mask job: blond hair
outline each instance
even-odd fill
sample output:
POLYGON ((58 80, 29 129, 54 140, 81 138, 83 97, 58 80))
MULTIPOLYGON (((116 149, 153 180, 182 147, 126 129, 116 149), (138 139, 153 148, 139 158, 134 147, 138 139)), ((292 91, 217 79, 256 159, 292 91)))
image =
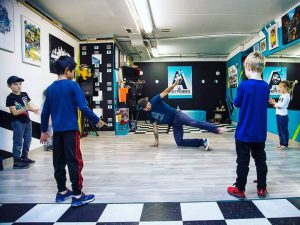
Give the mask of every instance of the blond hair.
POLYGON ((251 52, 246 58, 244 62, 244 66, 250 68, 251 71, 259 73, 262 73, 265 66, 265 57, 259 52, 251 52))
POLYGON ((293 96, 293 91, 295 86, 295 82, 293 81, 283 80, 285 81, 281 81, 279 85, 283 85, 287 90, 289 93, 291 97, 292 100, 293 96))

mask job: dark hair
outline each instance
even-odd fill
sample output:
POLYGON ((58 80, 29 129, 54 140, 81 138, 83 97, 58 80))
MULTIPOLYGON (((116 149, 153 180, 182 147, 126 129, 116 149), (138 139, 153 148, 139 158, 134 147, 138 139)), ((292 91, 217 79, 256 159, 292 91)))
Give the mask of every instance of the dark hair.
POLYGON ((295 82, 293 81, 283 80, 285 81, 281 81, 280 84, 284 85, 289 93, 290 93, 291 97, 292 100, 293 96, 293 91, 295 86, 295 82))
POLYGON ((59 75, 64 74, 64 73, 67 67, 70 71, 72 71, 76 68, 76 64, 74 60, 72 60, 74 59, 68 56, 60 56, 58 60, 55 63, 56 73, 59 75))

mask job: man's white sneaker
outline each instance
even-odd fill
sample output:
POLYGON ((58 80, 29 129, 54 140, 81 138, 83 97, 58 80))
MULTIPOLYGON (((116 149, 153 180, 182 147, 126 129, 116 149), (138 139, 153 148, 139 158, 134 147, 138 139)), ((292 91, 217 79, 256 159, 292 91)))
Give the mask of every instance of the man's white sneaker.
POLYGON ((206 152, 207 151, 209 150, 209 140, 210 139, 206 138, 204 139, 203 140, 203 146, 206 152))

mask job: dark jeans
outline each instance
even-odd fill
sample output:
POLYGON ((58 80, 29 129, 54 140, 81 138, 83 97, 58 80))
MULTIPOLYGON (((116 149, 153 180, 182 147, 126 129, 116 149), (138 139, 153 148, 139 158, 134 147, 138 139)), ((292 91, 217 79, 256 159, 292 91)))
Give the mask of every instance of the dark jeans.
POLYGON ((256 143, 252 143, 237 141, 236 139, 236 145, 237 161, 236 159, 237 164, 237 168, 236 172, 237 174, 236 185, 241 191, 245 191, 245 187, 247 182, 247 178, 249 170, 250 154, 254 158, 256 167, 257 177, 257 188, 261 189, 262 188, 266 188, 266 178, 268 169, 267 166, 266 162, 265 143, 263 142, 256 143))
POLYGON ((81 194, 83 179, 81 172, 83 167, 83 163, 80 148, 80 137, 78 131, 68 131, 64 132, 54 132, 53 137, 53 156, 54 176, 57 182, 58 192, 62 192, 66 190, 66 170, 65 168, 67 164, 74 195, 78 195, 81 194))
POLYGON ((276 115, 277 125, 279 137, 280 143, 280 145, 287 146, 288 146, 289 138, 288 124, 289 120, 288 115, 284 116, 278 115, 276 115))
POLYGON ((176 144, 179 146, 188 147, 198 147, 203 145, 203 139, 183 139, 183 125, 185 125, 203 129, 207 130, 211 132, 216 132, 218 127, 206 122, 202 122, 194 120, 184 113, 180 111, 178 111, 175 116, 173 124, 173 132, 176 144))
POLYGON ((28 153, 30 148, 32 133, 32 126, 31 122, 25 123, 24 123, 17 121, 13 121, 11 124, 13 131, 13 155, 14 161, 17 161, 21 156, 26 157, 28 156, 28 153))

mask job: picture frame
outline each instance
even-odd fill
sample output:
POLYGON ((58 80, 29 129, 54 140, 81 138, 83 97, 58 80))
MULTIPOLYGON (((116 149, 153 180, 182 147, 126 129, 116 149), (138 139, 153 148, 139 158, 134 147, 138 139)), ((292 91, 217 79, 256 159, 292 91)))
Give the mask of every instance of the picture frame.
POLYGON ((0 37, 0 49, 10 52, 14 52, 15 48, 15 43, 14 24, 14 6, 12 1, 8 0, 1 0, 0 3, 0 8, 1 6, 3 12, 3 16, 0 19, 1 28, 0 37))
POLYGON ((115 45, 114 52, 114 68, 117 70, 119 70, 120 64, 119 49, 117 45, 115 43, 114 47, 115 45))
POLYGON ((279 46, 278 29, 278 25, 276 22, 275 24, 269 27, 268 30, 268 38, 269 46, 269 50, 272 50, 278 47, 279 46))
POLYGON ((260 51, 263 52, 267 50, 267 43, 266 38, 264 39, 260 42, 260 51))
POLYGON ((282 41, 283 45, 285 45, 296 40, 300 38, 299 31, 300 33, 299 21, 300 9, 300 5, 297 6, 291 10, 281 18, 282 26, 282 41))
POLYGON ((41 38, 40 40, 41 34, 40 36, 41 29, 40 25, 23 15, 21 15, 22 37, 21 35, 22 41, 22 61, 25 63, 32 64, 30 65, 40 66, 41 64, 41 38))
MULTIPOLYGON (((50 73, 56 73, 55 64, 56 60, 61 56, 68 56, 73 58, 73 60, 75 55, 75 51, 74 47, 62 40, 51 34, 49 34, 49 61, 50 73)), ((87 53, 87 51, 82 51, 82 55, 86 55, 87 53)))
POLYGON ((253 46, 253 52, 259 52, 260 50, 260 45, 261 44, 257 43, 253 46))

